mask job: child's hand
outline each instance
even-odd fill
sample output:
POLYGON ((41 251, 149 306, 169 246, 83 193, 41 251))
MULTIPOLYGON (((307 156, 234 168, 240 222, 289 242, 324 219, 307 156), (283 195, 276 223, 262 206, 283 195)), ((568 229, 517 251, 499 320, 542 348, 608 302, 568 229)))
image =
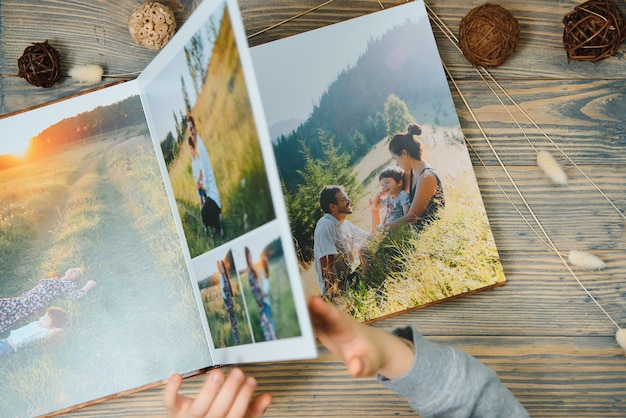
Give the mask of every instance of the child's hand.
POLYGON ((348 371, 352 376, 361 377, 379 373, 391 379, 399 377, 406 373, 412 365, 414 356, 413 350, 398 337, 391 334, 366 325, 359 322, 334 306, 325 302, 320 297, 311 297, 308 301, 309 310, 316 335, 324 346, 346 364, 348 371))
POLYGON ((379 210, 382 206, 381 207, 381 202, 383 194, 382 190, 375 195, 373 199, 369 199, 370 208, 373 210, 379 210))
POLYGON ((85 292, 87 292, 95 288, 97 284, 96 283, 94 280, 90 280, 86 282, 82 289, 85 292))
POLYGON ((214 370, 209 373, 203 386, 195 399, 178 394, 182 383, 182 377, 177 374, 172 375, 167 382, 164 393, 164 405, 170 418, 195 417, 227 417, 231 418, 246 417, 261 417, 272 402, 271 394, 263 394, 253 399, 252 397, 257 385, 255 378, 245 376, 242 370, 234 368, 226 379, 222 370, 214 370))

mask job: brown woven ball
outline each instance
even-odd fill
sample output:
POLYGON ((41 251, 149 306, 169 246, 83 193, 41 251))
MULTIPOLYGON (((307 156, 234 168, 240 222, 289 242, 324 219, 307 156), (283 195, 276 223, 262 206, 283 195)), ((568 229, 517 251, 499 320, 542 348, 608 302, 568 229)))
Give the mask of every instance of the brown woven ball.
POLYGON ((174 14, 169 7, 157 2, 148 2, 133 9, 129 18, 129 30, 135 42, 140 45, 152 50, 157 50, 162 48, 171 39, 175 32, 176 28, 176 23, 174 14))
POLYGON ((44 43, 34 43, 25 49, 22 56, 18 60, 18 75, 23 78, 29 83, 38 87, 50 87, 61 77, 61 65, 59 52, 49 44, 47 39, 44 43))
POLYGON ((615 55, 619 47, 626 38, 626 28, 624 16, 618 6, 609 0, 590 0, 579 5, 573 10, 564 16, 563 21, 564 26, 563 41, 569 63, 572 60, 596 62, 615 55))
POLYGON ((502 65, 513 53, 518 45, 520 33, 519 22, 510 12, 497 4, 486 3, 473 9, 461 19, 459 30, 459 45, 465 57, 471 64, 494 68, 502 65))

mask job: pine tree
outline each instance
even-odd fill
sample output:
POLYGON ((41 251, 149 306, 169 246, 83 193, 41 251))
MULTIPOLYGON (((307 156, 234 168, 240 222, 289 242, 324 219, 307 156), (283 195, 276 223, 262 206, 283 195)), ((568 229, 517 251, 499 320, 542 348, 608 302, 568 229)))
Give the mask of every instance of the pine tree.
POLYGON ((296 171, 303 181, 297 187, 297 191, 292 194, 286 193, 286 203, 292 232, 301 262, 309 263, 313 258, 313 234, 317 221, 323 214, 319 204, 318 194, 325 185, 343 185, 349 197, 355 200, 361 195, 361 186, 353 172, 350 165, 350 156, 346 153, 340 153, 338 148, 334 144, 334 137, 329 137, 325 131, 319 129, 318 133, 323 155, 320 159, 315 159, 306 145, 302 142, 302 152, 305 162, 303 169, 296 171))

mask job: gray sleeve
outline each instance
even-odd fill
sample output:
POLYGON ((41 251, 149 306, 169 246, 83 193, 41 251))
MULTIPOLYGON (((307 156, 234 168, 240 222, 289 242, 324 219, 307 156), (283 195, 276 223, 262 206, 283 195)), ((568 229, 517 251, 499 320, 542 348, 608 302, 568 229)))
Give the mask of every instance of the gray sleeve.
POLYGON ((413 409, 419 413, 422 418, 437 417, 504 417, 508 418, 529 417, 528 413, 507 388, 505 388, 495 373, 472 356, 449 346, 439 345, 426 340, 418 331, 411 327, 395 329, 394 334, 414 342, 416 354, 411 368, 404 376, 390 381, 382 376, 378 376, 378 380, 393 391, 406 398, 413 409))

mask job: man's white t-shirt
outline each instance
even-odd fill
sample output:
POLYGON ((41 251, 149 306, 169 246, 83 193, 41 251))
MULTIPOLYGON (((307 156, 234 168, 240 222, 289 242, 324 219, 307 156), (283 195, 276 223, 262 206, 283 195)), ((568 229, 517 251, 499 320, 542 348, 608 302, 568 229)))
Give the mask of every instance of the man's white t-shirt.
POLYGON ((324 281, 320 263, 320 259, 328 255, 335 256, 334 268, 345 271, 335 271, 336 277, 341 277, 353 272, 358 263, 358 250, 362 247, 369 235, 367 232, 357 227, 347 219, 340 223, 335 217, 330 214, 326 214, 318 220, 314 233, 314 250, 315 266, 318 276, 318 281, 322 295, 324 292, 324 281))

